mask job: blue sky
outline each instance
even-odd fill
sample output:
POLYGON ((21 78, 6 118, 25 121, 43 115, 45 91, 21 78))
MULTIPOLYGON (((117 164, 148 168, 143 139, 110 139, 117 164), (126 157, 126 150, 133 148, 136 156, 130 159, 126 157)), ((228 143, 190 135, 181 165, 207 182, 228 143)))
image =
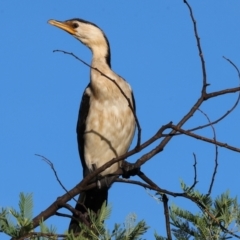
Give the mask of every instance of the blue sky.
MULTIPOLYGON (((138 115, 142 129, 142 141, 146 141, 163 125, 171 121, 176 123, 184 116, 200 95, 202 80, 201 68, 193 32, 193 28, 186 5, 181 1, 111 1, 17 1, 1 1, 0 10, 1 33, 0 57, 0 162, 0 206, 9 206, 18 207, 18 194, 22 192, 34 194, 34 216, 38 214, 52 203, 59 196, 64 195, 64 190, 59 186, 51 169, 39 158, 33 154, 42 154, 52 161, 63 184, 70 190, 82 179, 82 171, 78 155, 75 130, 79 104, 82 93, 89 80, 89 68, 69 56, 59 53, 53 53, 54 48, 73 52, 86 62, 91 63, 91 52, 67 33, 47 24, 48 19, 66 20, 77 17, 94 22, 104 30, 110 42, 112 55, 112 69, 129 81, 134 91, 138 115)), ((239 30, 240 14, 240 2, 231 0, 219 1, 190 1, 197 22, 207 69, 209 92, 239 86, 236 71, 222 58, 223 54, 240 67, 240 34, 239 30)), ((207 193, 214 166, 214 146, 185 136, 173 138, 162 152, 144 165, 141 170, 162 188, 172 191, 180 192, 180 178, 191 186, 193 179, 193 151, 197 157, 198 182, 197 189, 207 193)), ((146 239, 152 239, 155 230, 160 234, 165 235, 163 208, 151 195, 155 193, 139 187, 125 184, 116 183, 110 190, 109 202, 113 205, 112 217, 106 224, 110 228, 116 223, 123 223, 128 213, 136 213, 139 220, 144 219, 151 228, 146 235, 146 239)), ((240 154, 219 147, 219 166, 213 191, 213 197, 230 188, 231 196, 240 195, 239 182, 240 154)), ((240 147, 239 142, 240 129, 239 124, 240 106, 233 113, 215 127, 219 141, 240 147)), ((207 113, 211 120, 215 120, 229 109, 237 98, 237 94, 230 94, 205 102, 200 108, 207 113)), ((198 112, 184 125, 185 129, 207 123, 205 117, 198 112)), ((53 217, 46 222, 57 226, 59 234, 67 229, 69 220, 53 217)), ((170 197, 170 201, 192 210, 196 210, 193 204, 186 200, 170 197)), ((209 128, 196 132, 212 139, 212 130, 209 128)), ((134 161, 156 145, 154 145, 128 160, 134 161)), ((9 238, 1 234, 1 239, 9 238)))

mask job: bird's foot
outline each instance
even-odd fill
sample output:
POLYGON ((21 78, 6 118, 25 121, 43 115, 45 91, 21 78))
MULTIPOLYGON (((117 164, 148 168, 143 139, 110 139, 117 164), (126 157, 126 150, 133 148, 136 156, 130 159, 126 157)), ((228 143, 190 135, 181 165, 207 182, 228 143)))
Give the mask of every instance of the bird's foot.
POLYGON ((116 180, 116 176, 114 176, 108 175, 110 176, 105 176, 98 179, 97 182, 98 189, 101 189, 110 188, 110 187, 113 182, 115 178, 116 180))
MULTIPOLYGON (((107 175, 105 176, 97 175, 95 179, 91 182, 96 182, 97 186, 97 187, 100 191, 100 189, 110 188, 111 185, 116 177, 115 175, 107 175)), ((97 168, 95 164, 92 164, 93 170, 96 170, 97 168)))

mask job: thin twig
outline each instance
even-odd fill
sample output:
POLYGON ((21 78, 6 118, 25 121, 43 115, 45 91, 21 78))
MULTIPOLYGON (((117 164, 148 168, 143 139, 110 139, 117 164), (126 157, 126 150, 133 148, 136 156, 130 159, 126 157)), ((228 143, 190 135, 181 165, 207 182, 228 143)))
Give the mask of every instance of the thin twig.
MULTIPOLYGON (((62 213, 56 212, 55 214, 56 216, 65 217, 71 219, 73 218, 73 216, 69 214, 62 213)), ((78 221, 79 221, 79 219, 75 219, 78 221)))
MULTIPOLYGON (((194 131, 200 129, 202 129, 211 125, 213 125, 219 122, 229 115, 238 105, 240 101, 240 87, 238 87, 234 88, 226 89, 214 92, 208 93, 205 96, 204 102, 205 101, 211 98, 226 94, 238 92, 238 96, 234 104, 226 113, 216 120, 211 122, 211 123, 199 126, 188 130, 189 131, 194 131)), ((223 56, 223 58, 227 61, 234 67, 237 72, 239 81, 239 85, 240 83, 240 71, 238 67, 229 59, 223 56)))
POLYGON ((131 110, 134 116, 138 131, 138 135, 136 148, 138 148, 140 146, 141 142, 141 127, 135 111, 133 108, 133 107, 130 100, 121 88, 114 79, 113 79, 109 77, 98 69, 98 68, 93 67, 86 62, 81 59, 74 54, 63 50, 53 50, 53 52, 62 52, 62 53, 70 55, 77 59, 77 60, 81 62, 90 68, 98 72, 103 76, 105 77, 109 80, 113 82, 117 87, 125 98, 127 100, 129 107, 131 110))
MULTIPOLYGON (((206 71, 205 62, 202 52, 200 41, 200 39, 198 35, 196 22, 193 16, 192 10, 190 6, 187 2, 188 1, 184 1, 187 5, 189 9, 192 22, 193 22, 194 27, 194 31, 200 58, 202 70, 203 77, 202 84, 202 88, 201 95, 199 98, 193 106, 183 118, 181 119, 177 125, 177 127, 181 128, 194 114, 199 107, 200 107, 204 100, 206 95, 207 79, 206 71)), ((154 156, 163 150, 164 148, 176 133, 176 130, 173 129, 162 141, 157 147, 148 153, 144 155, 136 162, 136 166, 139 167, 154 156)))
MULTIPOLYGON (((82 181, 69 191, 54 202, 47 208, 39 214, 33 219, 33 228, 37 227, 42 220, 47 220, 50 216, 54 215, 57 210, 61 208, 60 205, 67 202, 71 199, 71 196, 75 196, 87 189, 88 183, 101 172, 116 162, 120 161, 138 152, 138 149, 134 149, 123 155, 113 159, 85 177, 82 181)), ((145 142, 145 143, 141 144, 140 149, 144 149, 145 148, 158 139, 161 138, 163 131, 171 127, 171 122, 161 127, 154 136, 145 142)))
MULTIPOLYGON (((218 164, 218 146, 219 145, 215 144, 215 164, 213 174, 211 180, 210 186, 208 192, 207 196, 208 195, 212 194, 211 193, 215 178, 217 172, 218 164)), ((213 139, 216 143, 216 132, 214 127, 211 123, 211 121, 207 114, 200 109, 197 110, 200 111, 207 119, 212 129, 213 133, 213 139)))
POLYGON ((151 186, 158 187, 157 183, 156 185, 150 178, 148 178, 141 170, 138 174, 139 177, 151 186))
MULTIPOLYGON (((220 96, 226 94, 234 93, 238 92, 238 96, 236 101, 232 107, 228 110, 219 118, 215 120, 210 123, 206 124, 196 127, 189 129, 185 130, 190 132, 194 131, 208 127, 211 125, 215 125, 216 124, 222 120, 232 112, 238 105, 240 101, 240 87, 236 87, 234 88, 226 89, 214 92, 208 93, 205 96, 205 97, 204 101, 208 100, 208 99, 220 96)), ((162 135, 163 137, 168 136, 170 135, 175 136, 181 135, 181 133, 177 133, 173 134, 169 133, 171 134, 164 134, 162 135)))
POLYGON ((153 189, 152 186, 149 185, 145 183, 139 181, 123 178, 116 178, 115 182, 125 183, 137 185, 144 187, 146 189, 155 190, 157 189, 153 189))
POLYGON ((115 181, 115 182, 126 183, 140 186, 148 189, 157 191, 157 192, 170 195, 174 197, 185 197, 189 199, 191 199, 191 195, 189 198, 185 193, 178 193, 169 191, 165 189, 163 189, 156 185, 157 184, 152 185, 144 183, 139 181, 127 179, 119 178, 118 177, 115 181))
MULTIPOLYGON (((82 184, 81 186, 85 186, 84 187, 95 177, 100 173, 115 163, 127 158, 135 154, 139 151, 145 148, 160 138, 161 138, 163 131, 165 131, 167 129, 171 128, 172 123, 171 122, 167 124, 162 126, 153 137, 152 137, 144 143, 142 144, 137 148, 135 148, 124 154, 120 156, 115 158, 101 166, 101 167, 97 169, 93 172, 89 174, 83 179, 82 184)), ((135 168, 139 168, 141 166, 136 162, 135 168)), ((143 155, 143 160, 145 160, 145 156, 147 158, 150 156, 147 156, 143 155)), ((150 154, 152 154, 152 151, 150 151, 150 154)))
MULTIPOLYGON (((65 203, 59 206, 67 209, 73 214, 71 217, 71 215, 65 214, 64 216, 61 212, 61 217, 62 216, 75 219, 78 221, 81 220, 81 222, 83 222, 86 226, 90 226, 90 224, 86 219, 84 215, 85 214, 83 214, 79 211, 74 208, 70 205, 65 203), (78 216, 78 219, 74 218, 76 217, 72 216, 75 215, 78 216)), ((60 213, 56 214, 58 213, 56 211, 55 215, 59 215, 60 213)), ((84 205, 80 204, 86 209, 87 210, 84 205)))
POLYGON ((208 86, 207 81, 207 76, 206 72, 205 59, 204 59, 202 50, 200 42, 200 38, 198 34, 197 26, 196 21, 194 17, 192 9, 188 2, 186 0, 182 1, 186 4, 189 10, 191 19, 194 27, 195 38, 197 43, 197 46, 201 63, 202 69, 203 78, 202 95, 205 95, 206 93, 206 87, 208 86))
MULTIPOLYGON (((236 237, 236 238, 240 238, 239 236, 235 234, 231 231, 222 226, 220 221, 210 212, 202 202, 200 202, 198 198, 191 196, 186 193, 179 193, 173 192, 163 189, 159 187, 154 183, 149 185, 138 181, 127 179, 122 179, 118 178, 117 180, 116 178, 116 182, 128 183, 144 187, 145 188, 146 188, 157 191, 160 193, 166 194, 170 195, 174 197, 183 197, 190 200, 196 204, 201 209, 203 213, 207 214, 213 221, 214 222, 220 226, 222 230, 236 237)), ((145 176, 146 176, 143 172, 142 174, 145 176)), ((149 182, 153 182, 150 180, 149 178, 149 182)), ((147 176, 146 178, 148 179, 147 176)))
POLYGON ((197 170, 196 165, 197 167, 197 161, 195 153, 193 153, 194 161, 194 166, 193 164, 194 172, 194 181, 192 185, 189 189, 189 191, 193 189, 196 185, 198 183, 197 178, 197 170))
MULTIPOLYGON (((44 156, 39 154, 35 154, 35 156, 41 157, 43 161, 47 163, 51 168, 52 169, 57 180, 60 185, 64 190, 65 192, 69 194, 69 193, 68 191, 62 183, 57 174, 57 172, 54 167, 53 163, 47 158, 44 156)), ((70 195, 72 199, 76 202, 78 201, 73 197, 70 195)))
POLYGON ((171 128, 184 134, 200 140, 203 141, 218 145, 218 146, 223 147, 227 149, 229 149, 236 152, 240 152, 240 148, 234 147, 230 145, 226 144, 228 143, 224 143, 217 141, 215 141, 211 139, 204 137, 200 135, 198 135, 182 129, 174 125, 172 125, 171 128))

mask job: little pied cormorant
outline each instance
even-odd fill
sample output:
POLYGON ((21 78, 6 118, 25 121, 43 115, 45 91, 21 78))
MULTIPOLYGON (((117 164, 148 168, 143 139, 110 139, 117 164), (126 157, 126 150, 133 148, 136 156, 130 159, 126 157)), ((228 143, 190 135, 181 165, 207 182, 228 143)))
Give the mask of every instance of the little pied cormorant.
MULTIPOLYGON (((54 20, 49 20, 48 23, 59 28, 64 30, 69 33, 89 48, 92 52, 92 60, 90 72, 90 81, 83 94, 80 106, 77 124, 77 136, 79 153, 83 169, 84 178, 89 173, 93 171, 93 166, 98 168, 115 157, 120 156, 128 151, 134 135, 135 129, 135 119, 132 111, 130 108, 127 100, 114 83, 102 75, 102 73, 115 81, 129 99, 135 112, 135 105, 132 90, 129 84, 121 77, 111 70, 110 55, 110 48, 108 40, 103 32, 99 27, 92 23, 81 19, 76 18, 62 22, 54 20), (101 73, 100 73, 92 68, 97 68, 101 73)), ((107 201, 108 189, 101 189, 99 190, 93 189, 80 194, 79 199, 79 204, 77 203, 75 209, 85 214, 86 210, 82 205, 96 212, 100 209, 104 201, 107 201)), ((119 169, 121 162, 115 163, 104 171, 99 175, 104 176, 112 174, 119 169)), ((75 232, 79 232, 78 221, 72 219, 69 228, 75 232)))

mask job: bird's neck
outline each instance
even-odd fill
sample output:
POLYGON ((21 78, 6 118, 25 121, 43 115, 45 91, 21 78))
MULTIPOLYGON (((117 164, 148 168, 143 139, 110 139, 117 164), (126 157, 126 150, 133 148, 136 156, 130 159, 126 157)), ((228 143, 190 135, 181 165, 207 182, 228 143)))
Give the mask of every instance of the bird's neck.
POLYGON ((93 56, 92 62, 101 62, 103 64, 107 64, 111 69, 111 62, 110 49, 107 43, 103 41, 101 44, 93 44, 90 48, 92 52, 93 56))

